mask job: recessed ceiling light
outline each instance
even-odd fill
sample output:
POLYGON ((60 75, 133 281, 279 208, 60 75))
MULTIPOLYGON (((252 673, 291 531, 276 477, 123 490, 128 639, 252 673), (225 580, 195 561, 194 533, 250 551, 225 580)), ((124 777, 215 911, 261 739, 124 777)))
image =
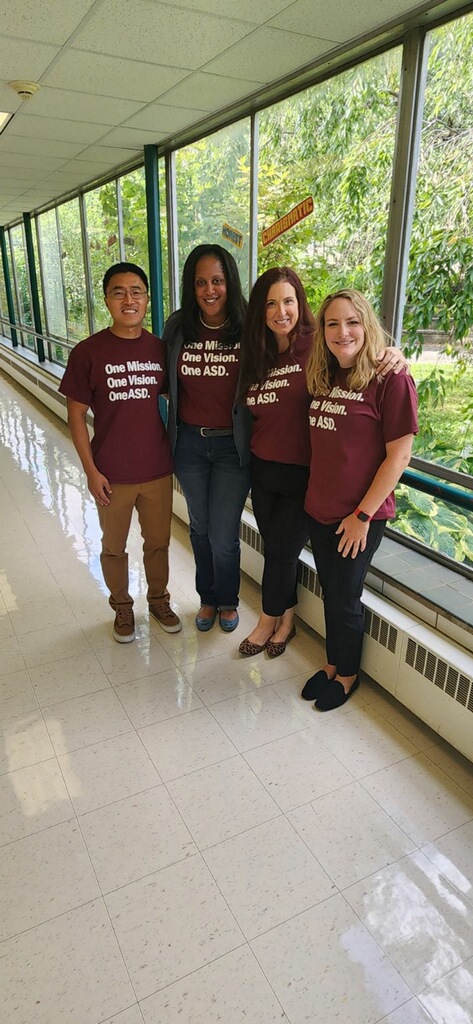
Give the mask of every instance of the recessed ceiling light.
POLYGON ((13 113, 9 112, 0 112, 0 134, 2 133, 13 116, 13 113))

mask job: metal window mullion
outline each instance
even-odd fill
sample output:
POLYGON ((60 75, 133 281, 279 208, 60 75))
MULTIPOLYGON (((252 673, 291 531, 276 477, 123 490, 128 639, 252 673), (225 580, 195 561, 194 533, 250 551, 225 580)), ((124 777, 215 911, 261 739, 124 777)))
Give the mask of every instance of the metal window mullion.
POLYGON ((91 267, 89 253, 87 225, 87 220, 85 204, 85 198, 83 193, 79 193, 78 197, 79 201, 80 225, 83 257, 84 275, 86 294, 86 300, 88 319, 89 334, 93 334, 94 328, 93 293, 91 267))
POLYGON ((118 228, 119 254, 119 260, 124 263, 125 260, 124 232, 123 229, 123 208, 121 190, 121 183, 122 177, 116 179, 115 183, 116 189, 117 218, 118 228))
MULTIPOLYGON (((56 227, 59 258, 62 290, 64 319, 65 323, 65 340, 69 340, 68 327, 67 297, 64 273, 64 262, 62 254, 62 236, 59 213, 59 208, 57 205, 55 209, 56 227)), ((52 356, 51 344, 49 342, 50 354, 50 359, 52 356)))
POLYGON ((38 247, 39 263, 39 269, 43 298, 43 307, 45 323, 44 326, 44 335, 49 338, 50 334, 47 303, 44 275, 43 258, 43 246, 41 220, 39 216, 35 216, 38 247))
POLYGON ((415 29, 406 35, 403 47, 401 89, 388 223, 382 299, 381 304, 381 318, 385 327, 399 346, 401 338, 413 214, 427 71, 428 49, 425 29, 415 29))
POLYGON ((259 161, 259 113, 253 113, 251 118, 250 155, 250 218, 249 241, 249 293, 258 275, 258 183, 259 161))
POLYGON ((160 228, 158 174, 158 157, 156 145, 146 144, 144 150, 145 186, 148 242, 152 331, 159 336, 162 332, 164 317, 161 236, 160 228))
MULTIPOLYGON (((43 332, 39 298, 38 285, 36 269, 31 216, 30 212, 24 212, 23 217, 25 246, 27 258, 29 284, 30 286, 30 297, 33 314, 33 319, 36 333, 41 336, 43 332)), ((39 363, 45 361, 44 343, 41 337, 37 337, 36 342, 39 363)))
POLYGON ((166 191, 166 204, 168 251, 168 264, 169 286, 170 310, 173 311, 179 307, 180 299, 180 286, 178 240, 177 207, 176 164, 176 155, 174 151, 167 153, 165 159, 166 191))
POLYGON ((10 270, 8 261, 6 235, 4 227, 0 226, 0 245, 2 260, 4 280, 8 314, 10 323, 10 327, 11 339, 13 347, 18 347, 18 339, 17 332, 15 328, 16 321, 11 282, 10 270))
POLYGON ((21 346, 25 348, 23 325, 21 314, 21 305, 19 299, 19 294, 17 273, 15 257, 15 249, 12 234, 13 228, 8 231, 8 236, 7 247, 9 247, 10 257, 10 262, 12 274, 12 299, 16 299, 17 318, 16 321, 21 339, 21 346))

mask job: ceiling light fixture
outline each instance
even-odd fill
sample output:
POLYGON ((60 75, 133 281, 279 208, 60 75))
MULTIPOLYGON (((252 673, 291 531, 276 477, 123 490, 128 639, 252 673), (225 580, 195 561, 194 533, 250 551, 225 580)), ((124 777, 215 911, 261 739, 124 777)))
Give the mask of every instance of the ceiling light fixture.
POLYGON ((13 116, 12 112, 0 112, 0 135, 7 126, 9 122, 13 116))

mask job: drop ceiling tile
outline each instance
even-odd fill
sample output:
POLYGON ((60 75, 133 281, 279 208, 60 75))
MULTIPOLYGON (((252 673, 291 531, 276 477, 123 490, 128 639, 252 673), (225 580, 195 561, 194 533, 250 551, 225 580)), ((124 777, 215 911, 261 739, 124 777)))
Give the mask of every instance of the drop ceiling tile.
POLYGON ((196 69, 251 32, 254 26, 243 21, 232 20, 146 0, 129 0, 117 9, 116 0, 104 0, 74 37, 74 45, 78 48, 100 53, 165 64, 171 60, 175 67, 196 69))
POLYGON ((188 74, 187 70, 174 68, 117 57, 101 55, 100 60, 97 59, 97 54, 71 48, 61 55, 44 77, 43 81, 45 85, 60 88, 111 97, 125 97, 130 100, 139 100, 146 102, 156 99, 161 93, 171 88, 188 74))
POLYGON ((39 178, 41 179, 44 175, 40 173, 40 174, 33 168, 26 168, 18 165, 14 168, 9 167, 7 168, 1 167, 1 178, 2 186, 15 185, 15 183, 33 181, 33 182, 39 178))
POLYGON ((71 164, 62 167, 43 178, 49 184, 55 182, 62 182, 66 184, 76 182, 89 182, 95 177, 103 175, 107 170, 107 166, 102 164, 98 166, 94 165, 75 165, 71 164))
POLYGON ((6 82, 0 82, 0 111, 12 113, 18 110, 21 105, 19 97, 15 95, 14 91, 7 86, 6 82))
POLYGON ((74 120, 56 120, 52 118, 38 117, 21 113, 16 116, 8 127, 8 134, 28 137, 91 144, 101 138, 109 126, 87 123, 74 120))
POLYGON ((316 60, 319 55, 327 49, 327 42, 292 32, 263 27, 258 29, 247 39, 236 44, 224 54, 209 63, 205 68, 205 72, 232 76, 236 78, 256 80, 263 84, 276 80, 316 60))
POLYGON ((297 0, 293 4, 273 18, 270 24, 277 28, 304 33, 323 39, 335 40, 339 42, 355 39, 371 29, 392 21, 398 16, 414 9, 417 5, 410 0, 377 0, 376 5, 370 0, 353 0, 349 3, 345 0, 333 0, 329 5, 323 0, 297 0))
POLYGON ((115 148, 102 145, 95 145, 84 149, 77 155, 76 159, 78 162, 89 161, 102 161, 110 165, 111 160, 114 166, 118 166, 123 163, 130 160, 130 152, 125 148, 115 148))
POLYGON ((5 223, 6 224, 16 219, 23 211, 19 211, 17 208, 5 207, 0 206, 0 222, 1 224, 5 223))
POLYGON ((27 154, 20 154, 0 151, 0 168, 4 169, 7 174, 9 168, 21 167, 35 171, 44 171, 46 172, 54 170, 60 166, 64 161, 59 158, 49 157, 42 155, 38 155, 34 152, 27 154))
POLYGON ((58 194, 57 189, 52 186, 47 185, 44 187, 25 191, 25 192, 21 198, 21 205, 22 209, 27 210, 36 209, 44 204, 57 198, 58 194))
POLYGON ((6 80, 24 79, 37 82, 58 52, 58 47, 35 41, 16 39, 12 38, 6 39, 3 35, 0 39, 0 62, 1 76, 6 80))
POLYGON ((258 4, 251 0, 239 0, 236 6, 235 0, 173 0, 174 6, 188 9, 194 11, 200 10, 209 14, 214 14, 224 17, 233 18, 237 15, 239 19, 258 25, 262 24, 287 7, 292 7, 292 2, 287 0, 258 0, 258 4))
POLYGON ((196 72, 161 97, 161 101, 172 106, 188 108, 198 107, 202 110, 213 111, 222 108, 246 95, 256 92, 260 87, 260 83, 253 81, 244 81, 227 77, 196 72))
POLYGON ((134 152, 142 153, 144 144, 155 144, 162 139, 166 138, 168 133, 164 132, 140 130, 124 126, 120 126, 110 131, 100 139, 100 144, 105 147, 116 147, 128 149, 130 155, 134 152))
POLYGON ((6 132, 0 137, 0 152, 9 152, 19 154, 34 154, 55 157, 65 159, 75 158, 84 148, 83 143, 62 142, 45 139, 33 139, 29 137, 14 136, 6 132))
POLYGON ((128 118, 143 106, 140 102, 94 95, 58 89, 44 88, 29 101, 29 110, 37 116, 95 123, 106 124, 113 126, 128 118))
POLYGON ((2 35, 9 35, 35 41, 44 41, 50 43, 64 44, 76 27, 94 4, 96 0, 63 0, 59 3, 52 4, 50 0, 21 0, 21 3, 11 3, 3 5, 2 14, 2 35))
POLYGON ((128 120, 127 126, 138 128, 143 128, 149 131, 154 130, 171 134, 180 130, 190 124, 196 123, 205 116, 205 111, 167 106, 160 104, 151 104, 128 120))

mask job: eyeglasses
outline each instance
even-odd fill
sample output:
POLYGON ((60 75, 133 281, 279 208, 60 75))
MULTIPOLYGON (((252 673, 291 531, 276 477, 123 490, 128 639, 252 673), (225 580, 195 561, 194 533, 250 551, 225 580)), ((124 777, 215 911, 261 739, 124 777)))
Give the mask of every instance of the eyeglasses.
POLYGON ((148 296, 146 290, 142 289, 137 286, 133 286, 129 289, 122 287, 113 288, 106 293, 110 298, 119 300, 124 299, 128 295, 133 299, 139 300, 148 296))

